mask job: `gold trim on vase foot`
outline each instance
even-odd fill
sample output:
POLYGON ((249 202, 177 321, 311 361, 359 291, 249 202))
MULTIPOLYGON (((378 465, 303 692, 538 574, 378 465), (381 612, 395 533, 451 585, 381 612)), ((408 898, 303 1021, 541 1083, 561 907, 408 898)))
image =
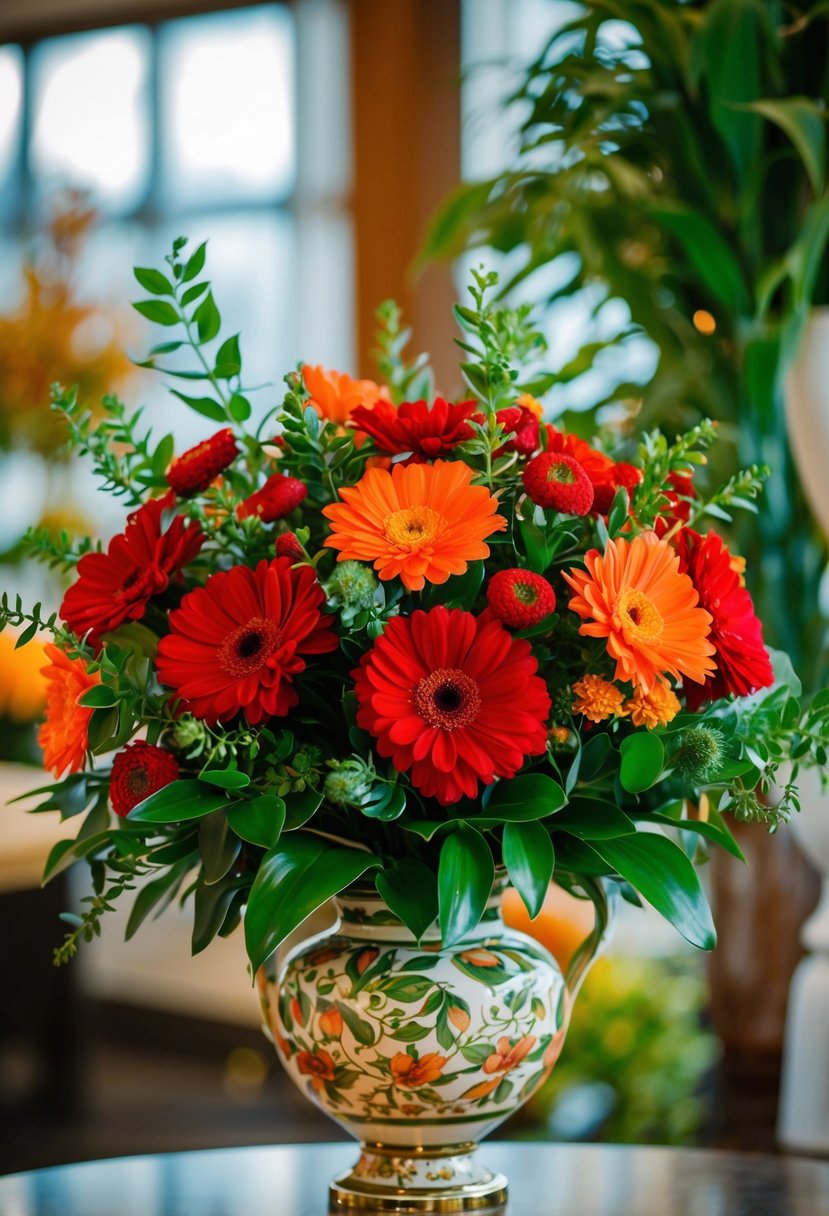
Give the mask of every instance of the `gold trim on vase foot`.
POLYGON ((476 1212, 493 1216, 504 1213, 507 1196, 507 1179, 502 1175, 493 1173, 473 1159, 475 1144, 465 1143, 459 1145, 430 1148, 364 1144, 357 1166, 333 1180, 330 1187, 330 1212, 349 1210, 421 1214, 476 1212))

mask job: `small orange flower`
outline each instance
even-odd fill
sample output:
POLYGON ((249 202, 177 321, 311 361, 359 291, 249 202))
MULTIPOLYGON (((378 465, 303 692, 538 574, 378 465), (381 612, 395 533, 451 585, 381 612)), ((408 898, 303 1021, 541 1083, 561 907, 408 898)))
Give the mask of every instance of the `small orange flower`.
POLYGON ((325 1082, 330 1082, 334 1080, 335 1066, 333 1058, 324 1050, 320 1049, 312 1053, 305 1051, 299 1051, 296 1060, 300 1073, 311 1077, 311 1083, 318 1092, 322 1092, 325 1082))
POLYGON ((649 531, 629 540, 622 537, 609 541, 604 555, 593 549, 585 556, 586 571, 573 569, 563 576, 574 592, 569 605, 583 620, 579 630, 582 635, 606 639, 607 652, 616 662, 615 680, 629 681, 646 691, 668 675, 701 683, 715 670, 714 647, 708 637, 712 617, 699 606, 699 596, 690 578, 679 571, 679 556, 671 546, 649 531))
POLYGON ((570 738, 570 731, 567 727, 561 726, 552 726, 548 732, 550 741, 558 745, 563 745, 568 743, 570 738))
POLYGON ((502 1078, 498 1076, 494 1078, 483 1082, 477 1083, 469 1089, 463 1093, 462 1098, 469 1100, 475 1100, 486 1096, 494 1091, 501 1084, 502 1078))
POLYGON ((470 1015, 466 1010, 456 1005, 450 1005, 447 1012, 448 1019, 460 1033, 464 1033, 468 1030, 470 1023, 470 1015))
POLYGON ((396 1083, 407 1088, 416 1088, 433 1082, 440 1076, 448 1058, 436 1053, 428 1053, 416 1060, 407 1053, 399 1052, 390 1059, 390 1068, 396 1083))
POLYGON ((501 960, 497 955, 490 951, 483 948, 471 948, 460 953, 459 958, 463 961, 477 967, 497 967, 501 966, 501 960))
POLYGON ((308 955, 308 963, 314 966, 319 966, 327 962, 332 961, 338 957, 340 953, 339 949, 335 947, 323 947, 308 955))
POLYGON ((302 1024, 304 1021, 302 1007, 297 997, 292 997, 290 1001, 290 1010, 293 1020, 302 1024))
POLYGON ((65 771, 74 772, 83 769, 88 743, 88 728, 93 710, 79 705, 78 701, 83 694, 101 682, 100 673, 89 674, 82 659, 72 659, 50 642, 43 647, 50 664, 41 670, 47 682, 46 701, 46 719, 39 729, 38 740, 44 754, 44 766, 58 779, 65 771))
POLYGON ((332 1008, 320 1014, 319 1021, 320 1029, 325 1037, 330 1038, 340 1038, 343 1028, 343 1019, 341 1013, 336 1008, 332 1008))
POLYGON ((574 714, 582 714, 595 724, 622 713, 623 693, 610 682, 597 675, 586 674, 573 685, 574 700, 572 708, 574 714))
POLYGON ((543 1059, 543 1065, 546 1071, 552 1069, 560 1054, 564 1043, 567 1028, 565 1023, 552 1037, 544 1052, 543 1059))
POLYGON ((637 727, 645 726, 649 729, 659 726, 666 726, 682 708, 679 701, 669 685, 658 682, 646 693, 639 688, 635 689, 632 697, 625 703, 625 712, 630 715, 633 724, 637 727))
POLYGON ((510 1040, 505 1036, 499 1039, 495 1050, 483 1063, 483 1071, 488 1074, 498 1073, 503 1074, 511 1070, 521 1063, 532 1050, 536 1042, 536 1037, 531 1035, 525 1035, 512 1045, 510 1040))
POLYGON ((368 968, 377 958, 380 952, 376 947, 371 947, 363 950, 358 957, 356 963, 356 968, 358 975, 362 976, 368 968))
POLYGON ((544 409, 542 403, 529 393, 520 394, 515 403, 517 407, 530 410, 539 420, 543 418, 544 409))
POLYGON ((498 503, 486 487, 472 485, 473 470, 461 461, 437 461, 433 464, 394 465, 391 472, 380 469, 367 470, 357 485, 340 490, 342 502, 326 506, 322 512, 331 522, 332 535, 327 538, 324 545, 339 550, 338 560, 372 561, 382 581, 399 576, 408 591, 421 591, 427 583, 444 584, 451 575, 464 574, 470 561, 488 557, 490 550, 484 542, 491 533, 506 530, 506 519, 497 514, 498 503))
POLYGON ((275 1041, 279 1049, 285 1058, 288 1059, 291 1057, 293 1050, 292 1044, 277 1032, 274 1032, 275 1041))
POLYGON ((370 380, 354 380, 346 374, 316 366, 304 365, 302 369, 303 380, 310 397, 310 403, 322 417, 341 425, 348 421, 354 409, 361 405, 371 409, 380 399, 389 399, 388 389, 370 380))

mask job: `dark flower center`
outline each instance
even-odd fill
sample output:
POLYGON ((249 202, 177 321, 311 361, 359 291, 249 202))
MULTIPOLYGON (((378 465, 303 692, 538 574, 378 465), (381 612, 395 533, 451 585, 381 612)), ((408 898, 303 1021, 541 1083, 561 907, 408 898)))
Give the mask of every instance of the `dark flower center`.
POLYGON ((148 772, 142 768, 135 768, 128 774, 126 783, 131 795, 138 796, 142 798, 149 792, 150 786, 150 777, 148 772))
POLYGON ((470 725, 476 718, 481 706, 481 698, 477 683, 466 673, 460 669, 439 668, 421 680, 414 691, 414 702, 417 712, 429 726, 450 730, 470 725))
POLYGON ((165 590, 169 582, 169 576, 155 562, 144 568, 136 566, 126 577, 121 588, 114 593, 114 599, 121 601, 125 601, 129 603, 147 599, 165 590))
POLYGON ((281 645, 282 637, 281 631, 273 620, 262 618, 253 618, 227 636, 218 651, 218 662, 226 673, 236 678, 243 678, 259 671, 273 652, 281 645))

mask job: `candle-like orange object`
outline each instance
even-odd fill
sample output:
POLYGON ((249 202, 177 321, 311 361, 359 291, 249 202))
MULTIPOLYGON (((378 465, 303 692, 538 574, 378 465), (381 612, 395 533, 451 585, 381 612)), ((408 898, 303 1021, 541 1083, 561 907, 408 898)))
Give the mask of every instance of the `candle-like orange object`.
POLYGON ((555 884, 551 884, 539 914, 535 919, 531 919, 519 894, 514 888, 508 888, 502 895, 502 910, 505 924, 534 938, 551 952, 565 972, 574 953, 593 929, 595 921, 595 911, 591 900, 576 898, 555 884))

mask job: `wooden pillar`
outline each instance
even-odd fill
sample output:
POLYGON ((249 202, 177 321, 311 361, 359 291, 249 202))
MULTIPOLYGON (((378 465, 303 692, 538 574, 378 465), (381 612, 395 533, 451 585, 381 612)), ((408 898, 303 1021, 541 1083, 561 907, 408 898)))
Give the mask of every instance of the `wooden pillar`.
POLYGON ((429 217, 444 196, 460 179, 460 0, 350 0, 354 173, 353 199, 356 249, 357 353, 359 374, 372 375, 375 370, 370 358, 376 327, 374 311, 383 300, 394 296, 414 330, 413 347, 431 353, 438 389, 451 396, 459 385, 451 308, 455 295, 449 266, 430 266, 415 278, 413 266, 429 217))

